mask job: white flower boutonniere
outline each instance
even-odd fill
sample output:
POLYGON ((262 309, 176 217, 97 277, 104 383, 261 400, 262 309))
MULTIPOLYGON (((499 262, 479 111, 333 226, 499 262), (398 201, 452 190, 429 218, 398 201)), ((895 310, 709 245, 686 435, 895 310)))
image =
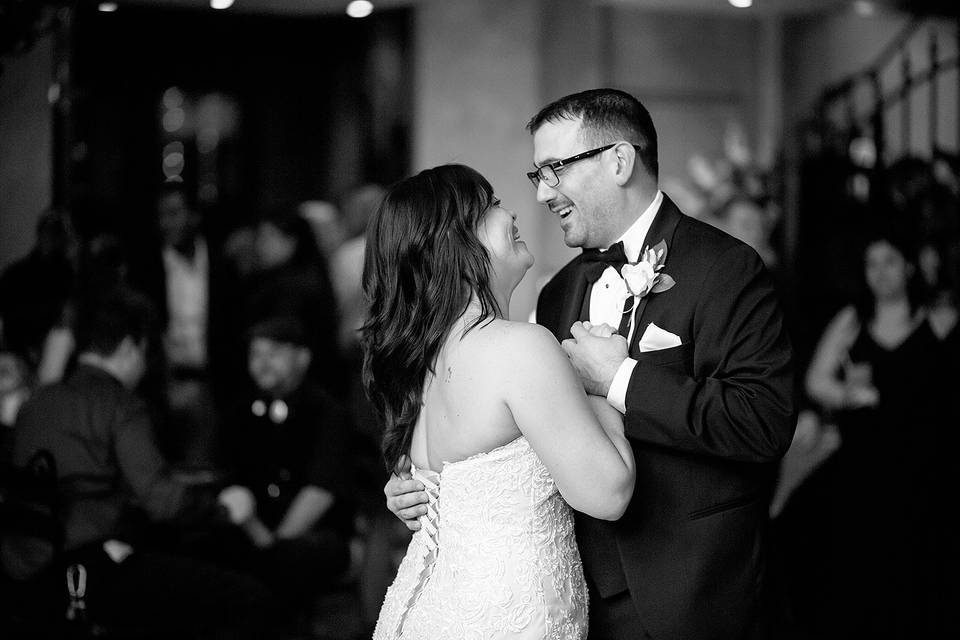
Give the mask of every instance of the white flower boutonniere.
POLYGON ((671 276, 662 271, 667 255, 667 244, 662 240, 652 248, 645 248, 641 254, 638 262, 634 264, 625 264, 621 270, 621 275, 627 287, 632 295, 639 299, 651 293, 657 293, 665 291, 674 286, 675 282, 671 276))

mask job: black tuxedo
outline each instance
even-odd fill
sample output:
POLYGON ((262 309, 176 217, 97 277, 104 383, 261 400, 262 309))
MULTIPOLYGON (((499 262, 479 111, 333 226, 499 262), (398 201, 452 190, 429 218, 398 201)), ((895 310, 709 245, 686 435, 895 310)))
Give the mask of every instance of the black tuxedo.
MULTIPOLYGON (((628 589, 646 633, 656 639, 728 639, 760 636, 762 626, 765 541, 768 503, 777 463, 791 442, 795 421, 790 345, 771 280, 757 254, 745 244, 704 223, 685 216, 666 196, 644 241, 651 247, 663 239, 669 248, 664 269, 677 282, 671 289, 640 299, 629 355, 638 361, 626 393, 625 432, 633 447, 637 471, 635 492, 625 515, 612 523, 577 514, 578 539, 587 576, 604 598, 628 589), (682 338, 682 346, 642 354, 636 345, 650 322, 682 338)), ((545 286, 538 301, 537 319, 561 341, 570 337, 570 327, 590 306, 583 301, 590 291, 577 256, 545 286)), ((641 637, 640 629, 624 630, 623 638, 641 637)))

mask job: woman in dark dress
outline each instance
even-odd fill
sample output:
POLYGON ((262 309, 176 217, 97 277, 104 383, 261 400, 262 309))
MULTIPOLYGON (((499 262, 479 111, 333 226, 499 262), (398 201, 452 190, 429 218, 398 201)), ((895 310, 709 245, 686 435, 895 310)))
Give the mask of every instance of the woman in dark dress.
POLYGON ((826 529, 822 572, 825 609, 819 613, 821 631, 829 637, 905 638, 939 636, 943 630, 938 610, 938 571, 947 557, 939 541, 944 500, 950 497, 946 484, 946 463, 955 450, 947 450, 951 428, 948 417, 948 384, 947 360, 943 346, 933 331, 919 297, 911 254, 893 238, 878 236, 868 241, 864 253, 865 294, 854 304, 841 310, 829 325, 818 346, 806 378, 808 395, 836 418, 843 445, 815 476, 824 499, 822 515, 826 529))

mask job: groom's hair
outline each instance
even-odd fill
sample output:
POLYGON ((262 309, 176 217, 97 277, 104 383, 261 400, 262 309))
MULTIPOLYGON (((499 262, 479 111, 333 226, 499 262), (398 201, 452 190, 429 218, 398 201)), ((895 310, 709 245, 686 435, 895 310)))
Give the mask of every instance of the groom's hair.
POLYGON ((543 123, 562 120, 581 120, 581 131, 586 143, 595 147, 620 140, 624 140, 637 146, 641 162, 654 179, 658 178, 657 134, 650 114, 640 101, 631 95, 618 89, 602 88, 584 91, 563 97, 545 106, 527 123, 527 128, 532 135, 543 123))
POLYGON ((363 379, 367 393, 385 424, 383 452, 389 471, 395 471, 401 456, 408 453, 411 436, 420 411, 424 381, 453 324, 465 312, 474 294, 479 300, 482 312, 468 330, 501 313, 490 286, 490 258, 476 234, 479 223, 494 201, 493 188, 477 171, 462 165, 443 165, 424 171, 391 187, 367 228, 363 289, 370 308, 360 337, 364 353, 363 379))

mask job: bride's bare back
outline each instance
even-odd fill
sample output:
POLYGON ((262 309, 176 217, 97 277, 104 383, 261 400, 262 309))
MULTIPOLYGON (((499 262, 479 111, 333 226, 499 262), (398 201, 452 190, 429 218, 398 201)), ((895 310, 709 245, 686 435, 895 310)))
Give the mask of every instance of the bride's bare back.
POLYGON ((495 449, 523 435, 546 466, 566 501, 575 508, 600 518, 618 518, 627 504, 633 485, 633 458, 622 430, 622 417, 602 399, 589 400, 559 344, 548 330, 537 325, 495 319, 463 334, 464 322, 457 323, 437 357, 435 372, 425 381, 421 413, 413 434, 410 455, 415 466, 441 471, 444 463, 457 461, 495 449))

